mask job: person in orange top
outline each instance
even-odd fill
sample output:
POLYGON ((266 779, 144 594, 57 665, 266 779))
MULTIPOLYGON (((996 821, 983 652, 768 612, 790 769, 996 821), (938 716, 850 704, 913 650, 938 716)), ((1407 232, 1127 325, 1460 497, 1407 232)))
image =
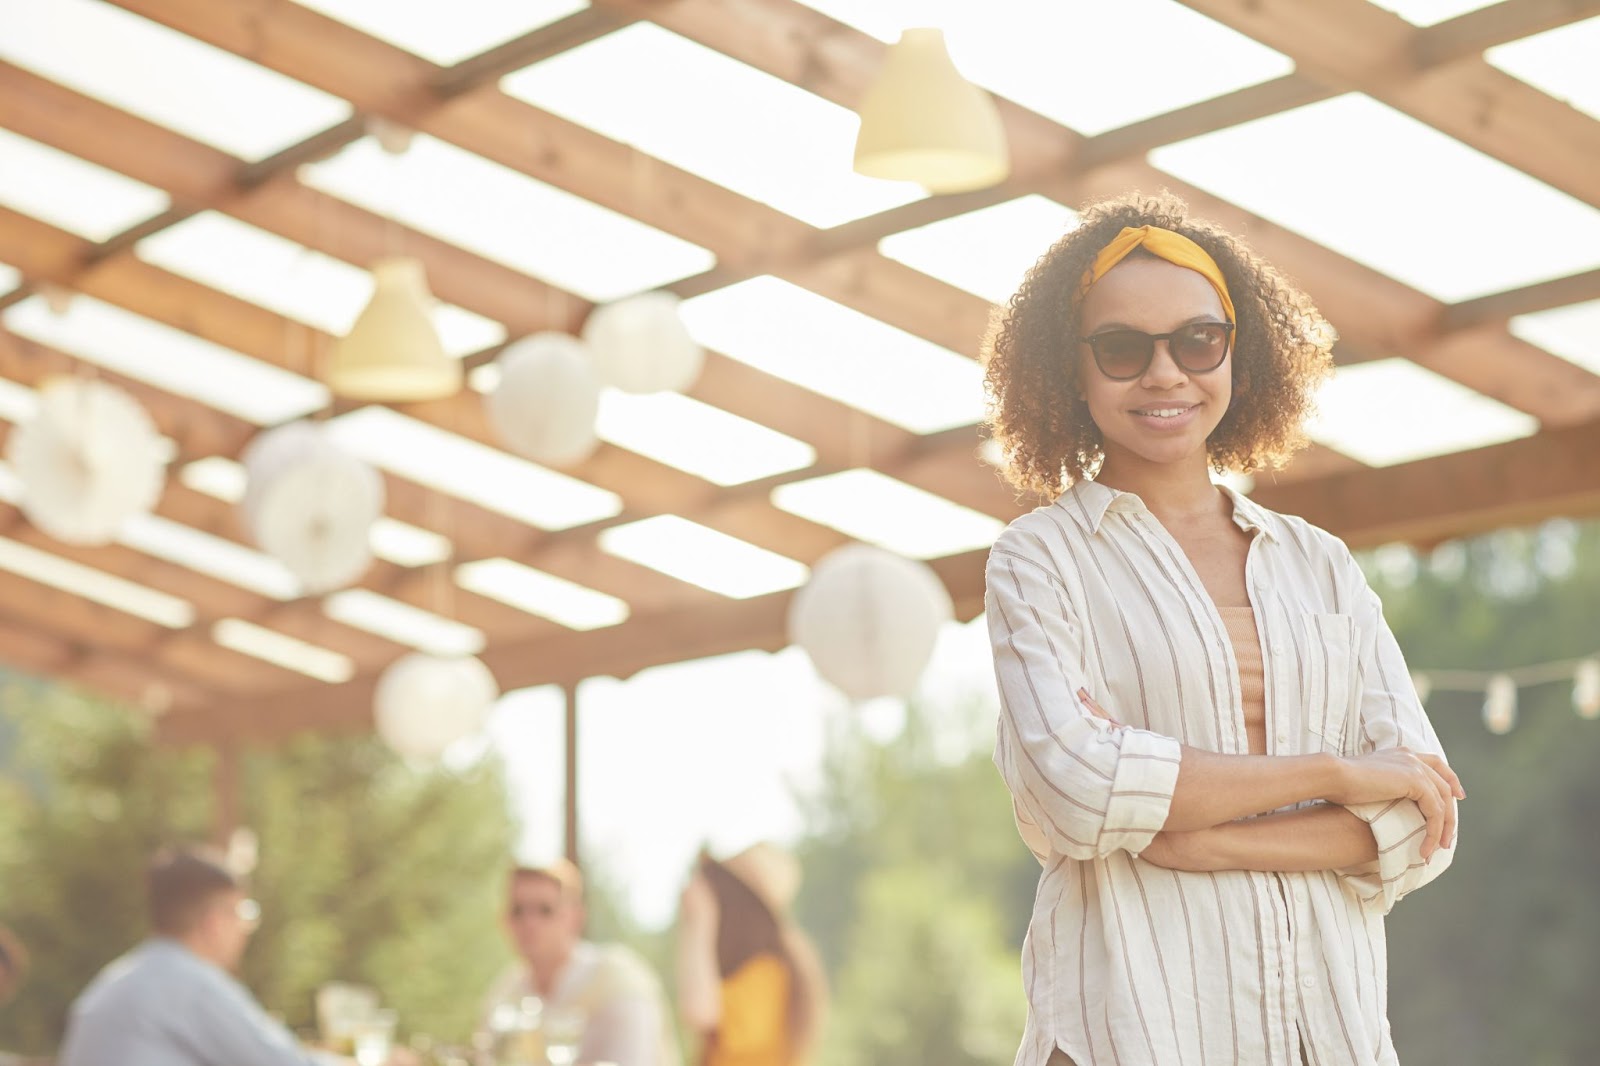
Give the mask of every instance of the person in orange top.
POLYGON ((678 989, 680 1013, 687 1027, 702 1036, 701 1066, 803 1066, 813 1052, 828 996, 816 950, 789 918, 789 909, 800 883, 800 866, 792 856, 773 845, 762 842, 720 863, 703 853, 681 899, 678 946, 678 989))

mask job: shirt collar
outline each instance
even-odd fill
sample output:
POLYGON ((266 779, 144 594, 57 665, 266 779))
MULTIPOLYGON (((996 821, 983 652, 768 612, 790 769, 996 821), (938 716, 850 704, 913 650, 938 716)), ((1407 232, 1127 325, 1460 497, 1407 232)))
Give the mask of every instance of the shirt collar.
MULTIPOLYGON (((1105 515, 1110 512, 1149 512, 1137 494, 1114 489, 1087 479, 1076 481, 1055 501, 1092 535, 1098 534, 1105 515)), ((1278 540, 1272 525, 1267 519, 1269 512, 1227 485, 1219 483, 1219 487, 1233 502, 1233 521, 1243 530, 1259 533, 1274 541, 1278 540)))

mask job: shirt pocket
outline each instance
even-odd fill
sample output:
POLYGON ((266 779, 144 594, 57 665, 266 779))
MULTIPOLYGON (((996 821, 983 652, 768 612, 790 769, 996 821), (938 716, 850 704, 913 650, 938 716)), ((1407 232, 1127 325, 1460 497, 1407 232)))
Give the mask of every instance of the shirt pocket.
POLYGON ((1321 750, 1341 754, 1350 754, 1349 738, 1359 700, 1357 644, 1355 619, 1349 614, 1307 613, 1301 618, 1302 644, 1305 656, 1304 691, 1307 727, 1313 744, 1320 743, 1321 750))

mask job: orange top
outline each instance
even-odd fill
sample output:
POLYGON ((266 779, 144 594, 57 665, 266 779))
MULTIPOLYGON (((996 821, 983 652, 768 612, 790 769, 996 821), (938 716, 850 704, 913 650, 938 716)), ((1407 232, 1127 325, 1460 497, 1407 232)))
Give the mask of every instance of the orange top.
POLYGON ((1242 709, 1247 726, 1255 723, 1265 733, 1265 694, 1263 658, 1253 610, 1249 607, 1219 607, 1218 611, 1225 625, 1237 661, 1240 683, 1242 709))
POLYGON ((776 955, 762 954, 754 957, 721 982, 721 1020, 706 1056, 705 1066, 798 1066, 792 1053, 788 1017, 791 975, 782 961, 776 955))

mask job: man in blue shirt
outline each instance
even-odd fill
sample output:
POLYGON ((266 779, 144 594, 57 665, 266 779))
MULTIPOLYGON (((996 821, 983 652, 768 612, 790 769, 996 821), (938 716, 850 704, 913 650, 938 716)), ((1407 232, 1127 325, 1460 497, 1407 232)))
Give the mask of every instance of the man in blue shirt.
POLYGON ((220 859, 202 850, 176 850, 159 854, 148 871, 149 905, 153 936, 104 968, 74 1003, 58 1066, 307 1066, 348 1061, 306 1051, 282 1024, 269 1017, 231 972, 237 967, 258 917, 257 905, 247 898, 240 882, 220 859))

